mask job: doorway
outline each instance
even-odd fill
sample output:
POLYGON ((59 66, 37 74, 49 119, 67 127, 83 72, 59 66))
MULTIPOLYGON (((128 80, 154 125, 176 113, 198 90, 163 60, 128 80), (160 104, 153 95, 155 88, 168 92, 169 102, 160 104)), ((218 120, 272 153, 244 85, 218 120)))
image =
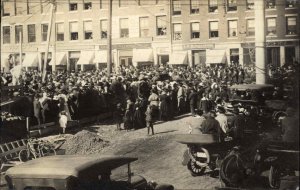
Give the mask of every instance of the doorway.
POLYGON ((272 48, 267 48, 267 64, 271 65, 276 68, 279 67, 280 67, 280 48, 278 47, 270 47, 272 48))
POLYGON ((160 65, 164 65, 165 66, 169 61, 169 55, 158 55, 158 64, 160 65))
POLYGON ((128 67, 132 66, 132 56, 124 56, 120 57, 120 67, 128 67))

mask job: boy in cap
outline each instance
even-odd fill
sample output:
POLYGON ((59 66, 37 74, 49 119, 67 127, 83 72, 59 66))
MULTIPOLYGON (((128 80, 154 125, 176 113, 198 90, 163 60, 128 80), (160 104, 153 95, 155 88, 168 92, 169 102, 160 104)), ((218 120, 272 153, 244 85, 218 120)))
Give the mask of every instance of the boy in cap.
POLYGON ((121 103, 118 103, 116 106, 116 111, 115 109, 114 115, 115 121, 117 125, 117 130, 121 130, 121 124, 123 120, 124 113, 124 109, 122 108, 121 103))

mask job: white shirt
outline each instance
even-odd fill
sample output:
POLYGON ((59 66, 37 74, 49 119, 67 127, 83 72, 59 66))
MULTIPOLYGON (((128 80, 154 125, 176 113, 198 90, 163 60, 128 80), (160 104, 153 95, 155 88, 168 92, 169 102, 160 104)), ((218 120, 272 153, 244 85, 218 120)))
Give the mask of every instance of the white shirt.
POLYGON ((228 129, 228 123, 227 116, 224 114, 218 114, 215 119, 219 122, 221 128, 224 133, 227 133, 228 129))

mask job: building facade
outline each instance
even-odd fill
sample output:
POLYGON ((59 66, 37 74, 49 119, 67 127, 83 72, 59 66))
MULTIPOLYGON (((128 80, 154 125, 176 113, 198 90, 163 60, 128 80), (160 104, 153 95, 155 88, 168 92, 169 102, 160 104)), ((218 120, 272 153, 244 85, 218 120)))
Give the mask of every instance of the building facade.
MULTIPOLYGON (((248 66, 255 64, 255 29, 254 0, 120 0, 113 0, 112 23, 112 53, 114 66, 133 66, 153 64, 165 64, 188 65, 192 66, 214 64, 237 64, 248 66)), ((12 65, 21 63, 26 67, 35 67, 42 68, 47 47, 47 35, 51 25, 51 30, 48 59, 49 65, 56 69, 78 70, 104 66, 107 61, 108 0, 59 0, 55 2, 52 24, 50 24, 51 2, 40 0, 1 0, 1 68, 6 69, 12 65)), ((299 60, 299 2, 295 0, 265 0, 265 27, 260 30, 266 34, 266 44, 265 42, 267 64, 279 66, 299 60)))

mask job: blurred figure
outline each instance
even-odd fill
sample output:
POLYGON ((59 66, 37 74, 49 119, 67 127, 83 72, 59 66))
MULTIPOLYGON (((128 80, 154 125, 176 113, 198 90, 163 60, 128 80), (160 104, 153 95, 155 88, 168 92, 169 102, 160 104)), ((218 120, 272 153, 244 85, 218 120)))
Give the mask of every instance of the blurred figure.
POLYGON ((284 142, 288 142, 292 143, 299 142, 299 118, 297 113, 296 115, 296 111, 294 108, 288 107, 286 111, 287 116, 283 119, 282 120, 282 133, 283 131, 282 139, 284 142))

